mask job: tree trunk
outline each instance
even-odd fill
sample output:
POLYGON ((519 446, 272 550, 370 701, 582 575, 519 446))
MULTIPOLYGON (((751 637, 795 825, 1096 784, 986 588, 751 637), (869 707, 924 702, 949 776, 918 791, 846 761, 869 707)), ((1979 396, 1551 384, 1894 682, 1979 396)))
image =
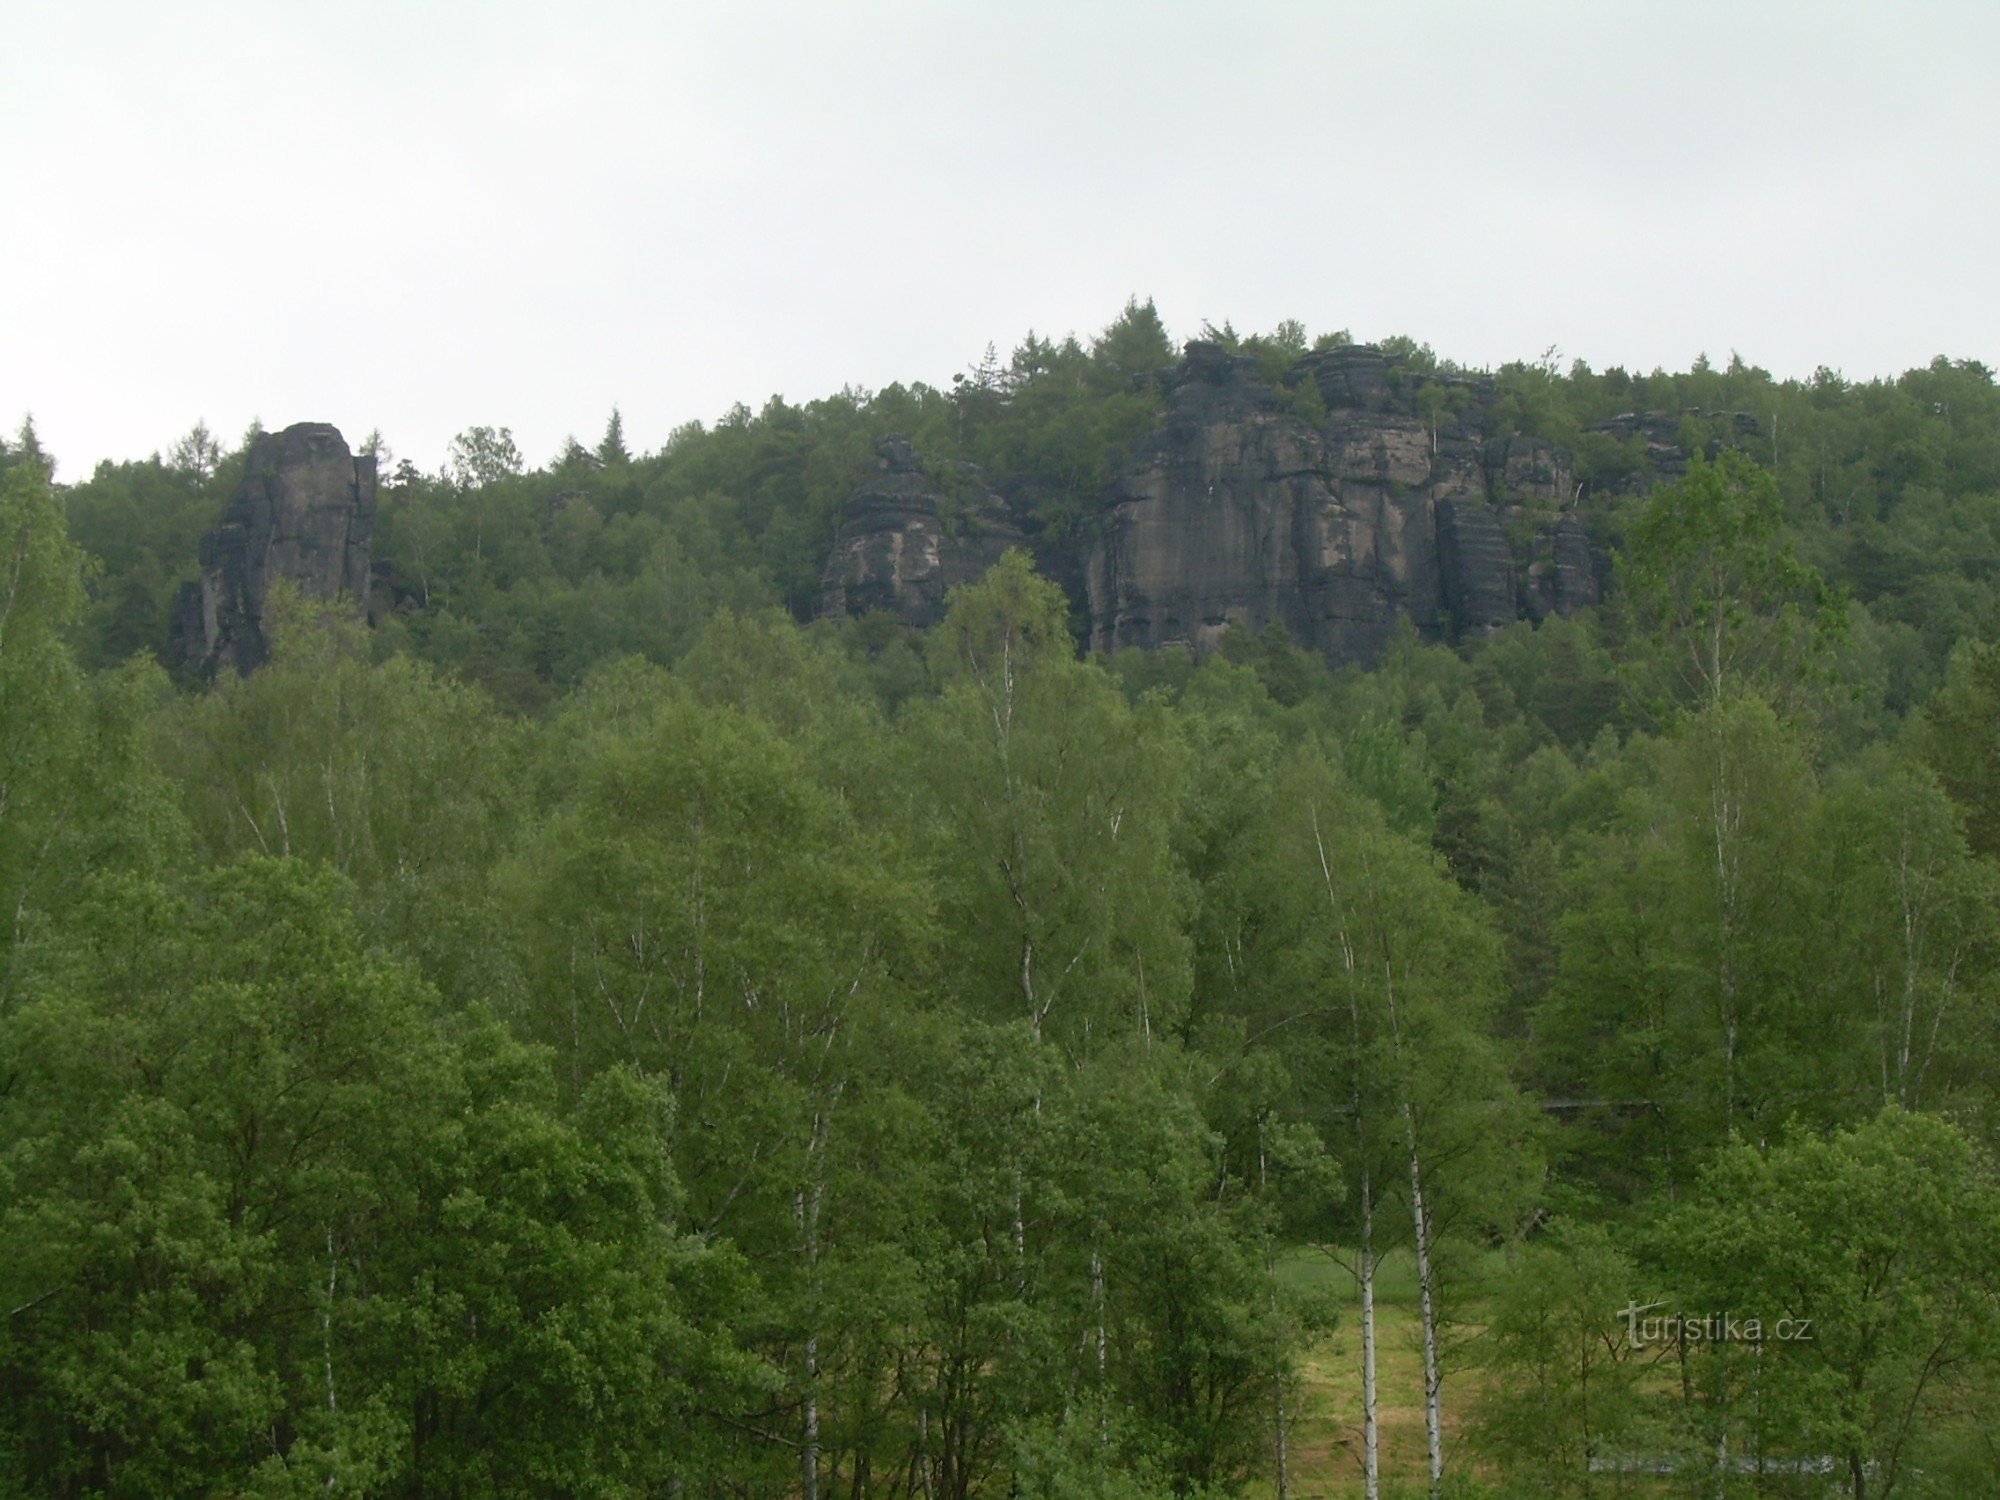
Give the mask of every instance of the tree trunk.
POLYGON ((1288 1432, 1288 1419, 1285 1396, 1285 1375, 1282 1369, 1278 1373, 1275 1392, 1275 1464, 1277 1500, 1290 1500, 1291 1494, 1289 1471, 1288 1432))
MULTIPOLYGON (((804 1363, 802 1429, 800 1449, 802 1500, 819 1500, 820 1418, 818 1395, 818 1333, 815 1325, 808 1330, 804 1345, 804 1363)), ((808 1193, 802 1188, 795 1197, 795 1212, 801 1239, 801 1250, 805 1252, 809 1266, 815 1258, 812 1216, 808 1211, 808 1193)), ((816 1321, 817 1311, 815 1307, 807 1315, 816 1321)))
MULTIPOLYGON (((1289 1417, 1286 1399, 1287 1371, 1281 1354, 1274 1372, 1274 1445, 1276 1500, 1291 1500, 1289 1464, 1289 1417)), ((1274 1262, 1267 1249, 1267 1274, 1271 1279, 1271 1300, 1274 1316, 1278 1308, 1274 1262)))
POLYGON ((1364 1500, 1379 1500, 1379 1444, 1374 1286, 1375 1268, 1372 1244, 1373 1201, 1370 1181, 1364 1167, 1361 1183, 1361 1231, 1358 1264, 1362 1309, 1362 1342, 1364 1469, 1364 1500))
POLYGON ((820 1500, 821 1432, 817 1267, 818 1263, 818 1233, 823 1203, 827 1125, 825 1114, 816 1110, 807 1147, 807 1184, 795 1194, 795 1212, 801 1251, 806 1262, 808 1281, 808 1327, 804 1345, 804 1385, 800 1452, 802 1500, 820 1500))
POLYGON ((1315 806, 1309 805, 1309 817, 1331 914, 1338 935, 1347 982, 1350 1035, 1353 1053, 1350 1097, 1360 1169, 1360 1241, 1357 1266, 1362 1305, 1364 1500, 1380 1500, 1379 1443, 1374 1306, 1373 1195, 1370 1171, 1368 1118, 1361 1088, 1363 1040, 1356 953, 1338 897, 1315 806))
MULTIPOLYGON (((1275 1358, 1274 1377, 1274 1457, 1276 1500, 1290 1500, 1288 1413, 1286 1403, 1286 1361, 1280 1352, 1275 1358)), ((1265 1239, 1267 1288, 1271 1315, 1276 1325, 1280 1314, 1276 1273, 1275 1236, 1267 1231, 1265 1239)), ((1268 1159, 1264 1138, 1264 1118, 1260 1114, 1258 1134, 1258 1187, 1260 1194, 1268 1194, 1268 1159)))
POLYGON ((1436 1300, 1431 1258, 1431 1223, 1424 1198, 1420 1148, 1414 1106, 1411 1099, 1400 1014, 1391 964, 1385 954, 1383 972, 1384 991, 1401 1088, 1401 1111, 1405 1125, 1414 1230, 1413 1245, 1419 1281, 1420 1313, 1424 1366, 1425 1422, 1430 1500, 1437 1500, 1442 1490, 1441 1379, 1438 1362, 1436 1300))
POLYGON ((1101 1253, 1093 1248, 1090 1263, 1090 1269, 1095 1327, 1094 1331, 1096 1378, 1095 1400, 1098 1413, 1098 1440, 1100 1448, 1109 1448, 1109 1406, 1107 1386, 1108 1346, 1105 1313, 1105 1278, 1101 1253))
POLYGON ((1424 1365, 1425 1417, 1431 1500, 1441 1495, 1443 1472, 1441 1424, 1441 1379, 1439 1369, 1436 1310, 1430 1248, 1430 1227, 1424 1201, 1418 1144, 1413 1112, 1406 1101, 1404 1111, 1409 1134, 1409 1166, 1414 1227, 1414 1243, 1418 1280, 1424 1365))
POLYGON ((817 1390, 818 1366, 818 1336, 814 1333, 808 1336, 805 1347, 806 1381, 802 1443, 801 1447, 802 1493, 803 1500, 819 1500, 820 1418, 817 1390))

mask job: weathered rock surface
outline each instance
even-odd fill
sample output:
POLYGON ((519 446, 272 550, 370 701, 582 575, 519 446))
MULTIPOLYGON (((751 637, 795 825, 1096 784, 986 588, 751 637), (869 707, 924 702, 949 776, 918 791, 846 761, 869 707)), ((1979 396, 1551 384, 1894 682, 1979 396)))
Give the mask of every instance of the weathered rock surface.
MULTIPOLYGON (((1624 472, 1613 475, 1600 487, 1604 492, 1618 495, 1643 494, 1660 484, 1684 478, 1689 466, 1689 427, 1727 430, 1736 441, 1745 442, 1758 436, 1762 429, 1760 419, 1748 412, 1708 412, 1695 407, 1679 414, 1654 411, 1624 413, 1593 424, 1586 431, 1621 445, 1627 455, 1624 472)), ((1712 462, 1724 444, 1713 436, 1706 441, 1692 440, 1712 462)))
POLYGON ((1567 454, 1519 436, 1488 442, 1479 421, 1491 384, 1478 379, 1414 377, 1364 346, 1329 350, 1300 361, 1298 377, 1315 381, 1327 415, 1320 423, 1299 416, 1256 380, 1248 361, 1196 343, 1169 391, 1167 418, 1136 450, 1105 498, 1090 551, 1088 605, 1092 649, 1213 645, 1232 624, 1258 629, 1277 622, 1297 641, 1341 662, 1377 655, 1401 618, 1434 635, 1483 634, 1527 615, 1573 609, 1598 597, 1585 539, 1583 571, 1559 569, 1557 555, 1573 564, 1580 526, 1561 529, 1576 488, 1567 454), (1509 532, 1533 535, 1548 558, 1517 556, 1509 532))
POLYGON ((1602 580, 1608 571, 1609 559, 1594 548, 1584 524, 1573 515, 1565 515, 1552 524, 1537 529, 1532 556, 1526 568, 1522 605, 1528 617, 1538 622, 1552 614, 1568 615, 1602 599, 1602 580))
POLYGON ((822 579, 822 615, 840 617, 884 610, 913 626, 926 627, 943 619, 946 592, 954 585, 977 580, 1023 537, 1004 500, 972 466, 959 466, 941 479, 927 472, 906 440, 890 438, 879 445, 875 473, 862 483, 844 509, 842 524, 822 579))
POLYGON ((353 455, 339 431, 326 423, 301 423, 275 434, 263 433, 251 445, 242 486, 219 525, 202 539, 199 580, 183 586, 175 602, 172 636, 175 653, 182 663, 209 673, 226 667, 245 674, 264 662, 269 650, 262 625, 270 589, 276 580, 290 581, 306 598, 329 601, 347 597, 359 612, 368 597, 377 483, 375 458, 353 455))
MULTIPOLYGON (((1316 351, 1296 361, 1281 391, 1259 379, 1252 360, 1197 340, 1165 384, 1165 410, 1154 430, 1133 445, 1073 539, 1030 535, 1039 566, 1073 597, 1091 650, 1214 646, 1229 627, 1279 627, 1336 662, 1373 658, 1404 619, 1432 638, 1459 639, 1582 609, 1601 600, 1610 564, 1585 525, 1587 503, 1570 453, 1489 423, 1496 406, 1492 379, 1415 370, 1366 345, 1316 351)), ((952 470, 943 484, 900 442, 890 442, 848 506, 824 578, 823 614, 885 609, 920 627, 941 618, 946 587, 975 578, 1026 535, 1041 490, 1034 476, 1005 476, 990 484, 973 470, 952 470)), ((1685 472, 1684 417, 1754 435, 1755 421, 1735 414, 1621 416, 1594 429, 1630 453, 1631 475, 1598 482, 1602 494, 1633 493, 1685 472)))
POLYGON ((1462 632, 1500 629, 1518 617, 1515 558, 1502 525, 1493 508, 1478 497, 1437 499, 1434 510, 1438 543, 1438 564, 1442 601, 1446 611, 1462 632))
POLYGON ((1392 620, 1409 599, 1435 594, 1435 548, 1411 536, 1413 516, 1403 484, 1417 443, 1412 435, 1365 420, 1321 429, 1278 408, 1276 395, 1250 378, 1246 361, 1197 343, 1170 391, 1166 419, 1135 450, 1105 497, 1089 552, 1087 594, 1091 649, 1212 647, 1233 623, 1256 629, 1278 623, 1295 639, 1340 656, 1366 654, 1375 620, 1392 620), (1340 494, 1341 475, 1357 475, 1351 496, 1340 494))

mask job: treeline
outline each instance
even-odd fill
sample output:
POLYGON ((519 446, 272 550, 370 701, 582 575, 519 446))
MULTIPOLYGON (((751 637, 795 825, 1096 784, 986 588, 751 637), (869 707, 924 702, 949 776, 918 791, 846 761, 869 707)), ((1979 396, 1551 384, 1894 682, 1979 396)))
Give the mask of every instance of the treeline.
MULTIPOLYGON (((541 468, 531 468, 504 427, 461 433, 441 471, 424 474, 372 436, 384 484, 376 551, 390 620, 380 639, 485 687, 510 707, 541 708, 582 680, 592 663, 628 653, 668 663, 690 648, 716 608, 746 613, 774 605, 809 620, 841 507, 886 435, 908 436, 948 492, 963 461, 1004 482, 1040 552, 1077 540, 1128 444, 1156 420, 1177 352, 1151 302, 1135 302, 1093 339, 1027 337, 1006 360, 989 352, 944 389, 917 383, 733 410, 711 426, 690 422, 650 456, 629 451, 616 412, 594 447, 572 440, 541 468)), ((1824 368, 1811 381, 1781 380, 1738 359, 1676 373, 1561 368, 1553 352, 1494 372, 1483 426, 1494 436, 1517 430, 1571 450, 1583 491, 1580 511, 1600 543, 1619 549, 1633 480, 1645 472, 1646 442, 1603 423, 1623 413, 1657 414, 1688 451, 1737 446, 1777 477, 1783 513, 1801 554, 1856 605, 1851 640, 1870 695, 1904 714, 1940 684, 1953 643, 1989 630, 2000 563, 2000 393, 1984 365, 1942 358, 1893 380, 1851 382, 1824 368)), ((199 425, 161 458, 101 467, 64 494, 73 536, 97 564, 78 647, 93 668, 165 648, 172 591, 195 572, 196 543, 234 493, 242 462, 199 425)), ((1204 326, 1201 333, 1246 356, 1300 416, 1324 414, 1298 362, 1315 349, 1348 341, 1288 323, 1263 336, 1204 326)), ((1474 403, 1462 369, 1410 339, 1384 342, 1391 381, 1428 420, 1447 423, 1474 403)))
MULTIPOLYGON (((618 440, 525 475, 501 432, 468 434, 454 474, 391 487, 388 556, 417 601, 379 629, 283 600, 269 667, 194 691, 149 659, 165 597, 232 476, 212 441, 58 491, 30 441, 7 446, 0 518, 0 1494, 1217 1495, 1288 1480, 1304 1353, 1336 1314, 1294 1269, 1332 1253, 1359 1287, 1357 1381, 1379 1401, 1373 1302, 1384 1258, 1413 1268, 1433 1491, 1585 1495, 1700 1483, 1707 1492, 1975 1495, 2000 1475, 2000 1191, 1993 1045, 2000 1012, 2000 646, 1994 645, 1993 391, 1982 371, 1944 366, 1887 385, 1797 390, 1739 368, 1654 378, 1710 412, 1780 395, 1826 413, 1821 458, 1783 406, 1776 455, 1734 451, 1612 511, 1622 586, 1604 611, 1452 649, 1404 636, 1373 669, 1333 671, 1273 636, 1231 638, 1220 656, 1077 657, 1065 596, 1015 553, 925 637, 883 620, 795 623, 830 517, 878 423, 1006 472, 1031 441, 1078 464, 1042 522, 1092 490, 1165 359, 1140 307, 1092 346, 1031 344, 1035 368, 734 419, 638 460, 618 440), (1806 1322, 1810 1338, 1647 1339, 1631 1316, 1806 1322), (1916 534, 1935 540, 1871 582, 1858 562, 1916 534)), ((1521 367, 1497 378, 1529 422, 1584 421, 1613 377, 1521 367)), ((1363 1417, 1350 1473, 1372 1485, 1379 1424, 1363 1417)), ((1290 332, 1249 346, 1277 372, 1306 345, 1290 332)))

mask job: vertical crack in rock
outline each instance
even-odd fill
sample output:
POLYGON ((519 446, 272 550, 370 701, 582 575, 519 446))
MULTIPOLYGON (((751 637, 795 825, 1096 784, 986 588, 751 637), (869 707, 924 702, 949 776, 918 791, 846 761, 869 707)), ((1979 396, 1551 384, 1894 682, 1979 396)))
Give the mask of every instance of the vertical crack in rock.
MULTIPOLYGON (((1032 535, 1039 566, 1072 596, 1092 651, 1179 646, 1211 650, 1232 625, 1258 631, 1272 625, 1336 663, 1374 659, 1405 619, 1430 639, 1462 639, 1599 603, 1610 565, 1584 524, 1572 455, 1544 441, 1492 427, 1497 398, 1492 378, 1412 369, 1365 345, 1324 349, 1299 357, 1279 391, 1259 377, 1252 359, 1197 340, 1165 382, 1165 408, 1152 430, 1128 448, 1077 530, 1037 534, 1029 520, 1042 482, 1030 474, 988 480, 967 465, 932 474, 901 439, 883 444, 874 473, 850 499, 824 576, 822 614, 847 615, 880 608, 917 627, 941 619, 946 588, 978 577, 1009 547, 1032 535)), ((1614 418, 1591 429, 1632 456, 1630 474, 1598 474, 1600 493, 1633 494, 1686 469, 1676 418, 1651 413, 1614 418)), ((1756 425, 1742 414, 1716 413, 1706 423, 1729 422, 1739 437, 1756 425)))
POLYGON ((261 433, 251 444, 241 488, 222 520, 200 543, 200 579, 182 587, 174 603, 172 647, 178 661, 207 674, 226 668, 247 674, 267 658, 269 647, 263 625, 270 588, 280 578, 294 584, 306 598, 327 601, 345 597, 360 611, 368 593, 377 485, 375 458, 353 455, 339 431, 326 423, 301 423, 275 434, 261 433))
POLYGON ((1517 619, 1595 602, 1596 574, 1574 562, 1581 525, 1558 518, 1575 493, 1567 454, 1516 436, 1490 449, 1480 420, 1492 397, 1490 381, 1394 370, 1379 350, 1353 345, 1302 358, 1292 378, 1315 382, 1327 416, 1317 424, 1291 411, 1256 377, 1251 360, 1197 342, 1170 385, 1165 420, 1135 447, 1103 500, 1090 549, 1087 601, 1092 649, 1212 647, 1231 624, 1257 630, 1276 623, 1298 642, 1338 662, 1373 658, 1404 618, 1430 636, 1483 634, 1517 619), (1548 557, 1529 588, 1530 562, 1516 556, 1509 534, 1553 532, 1562 540, 1535 544, 1548 557), (1420 404, 1418 393, 1429 386, 1438 396, 1420 404))
POLYGON ((906 439, 890 438, 878 445, 875 472, 864 481, 844 507, 842 523, 823 575, 821 614, 837 618, 884 610, 912 626, 927 627, 943 619, 947 591, 956 584, 975 581, 1024 537, 1004 500, 972 465, 957 465, 940 475, 927 471, 906 439))

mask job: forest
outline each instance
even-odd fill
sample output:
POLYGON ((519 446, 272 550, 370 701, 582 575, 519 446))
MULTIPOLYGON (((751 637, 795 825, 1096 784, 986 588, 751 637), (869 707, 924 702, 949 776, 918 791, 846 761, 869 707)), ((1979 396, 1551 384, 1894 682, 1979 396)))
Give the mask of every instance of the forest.
MULTIPOLYGON (((1215 650, 1085 651, 1073 596, 1035 557, 1095 526, 1120 456, 1157 424, 1180 349, 1138 300, 1091 338, 1029 336, 951 380, 746 407, 628 452, 621 416, 533 468, 504 426, 471 428, 425 473, 377 435, 376 608, 274 589, 257 671, 200 673, 172 650, 174 600, 239 487, 261 428, 231 449, 201 424, 159 453, 68 480, 25 422, 0 458, 0 1496, 568 1496, 831 1500, 2000 1494, 2000 394, 1986 365, 1946 358, 1891 379, 1780 379, 1739 359, 1643 374, 1542 358, 1471 373, 1409 338, 1379 346, 1438 428, 1459 376, 1491 379, 1487 422, 1572 455, 1578 513, 1609 570, 1601 604, 1464 636, 1405 621, 1375 659, 1335 662, 1274 630, 1228 630, 1215 650), (815 616, 841 507, 885 438, 907 438, 936 476, 1019 475, 1025 544, 949 595, 940 624, 815 616), (1621 413, 1670 413, 1684 468, 1655 477, 1621 413)), ((1308 424, 1326 415, 1299 362, 1352 341, 1287 323, 1267 335, 1203 328, 1308 424)))

